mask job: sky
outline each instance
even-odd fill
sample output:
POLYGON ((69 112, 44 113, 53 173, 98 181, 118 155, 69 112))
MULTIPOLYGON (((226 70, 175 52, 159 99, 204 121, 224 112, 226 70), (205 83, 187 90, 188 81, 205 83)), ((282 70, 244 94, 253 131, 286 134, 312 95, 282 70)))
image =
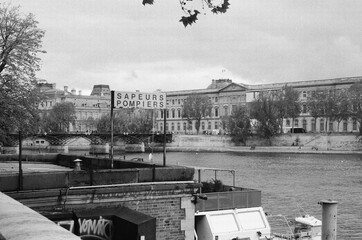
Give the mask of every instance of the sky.
MULTIPOLYGON (((141 0, 10 0, 11 5, 21 5, 20 11, 24 13, 33 13, 41 28, 46 32, 43 41, 43 49, 48 53, 40 55, 42 69, 36 76, 56 85, 59 90, 66 86, 70 89, 80 90, 85 94, 90 94, 94 84, 110 84, 110 90, 152 92, 158 89, 165 91, 199 89, 206 89, 213 79, 227 78, 236 83, 251 84, 277 83, 347 77, 362 76, 362 0, 229 0, 230 5, 226 14, 213 14, 206 7, 199 15, 196 23, 185 28, 179 20, 185 15, 180 6, 179 0, 155 0, 154 5, 143 6, 141 0)), ((196 9, 201 0, 194 0, 196 9)))

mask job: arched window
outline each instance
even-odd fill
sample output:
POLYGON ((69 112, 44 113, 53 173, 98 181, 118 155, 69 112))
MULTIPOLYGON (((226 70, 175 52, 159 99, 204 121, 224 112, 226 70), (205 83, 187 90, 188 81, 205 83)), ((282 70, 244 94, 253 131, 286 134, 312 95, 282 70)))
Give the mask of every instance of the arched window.
POLYGON ((343 121, 343 131, 346 132, 347 132, 347 121, 343 121))
POLYGON ((175 109, 172 109, 172 118, 175 118, 175 109))
POLYGON ((177 117, 180 118, 181 118, 181 109, 177 109, 177 117))
POLYGON ((219 110, 216 106, 215 111, 215 117, 218 117, 219 115, 219 110))

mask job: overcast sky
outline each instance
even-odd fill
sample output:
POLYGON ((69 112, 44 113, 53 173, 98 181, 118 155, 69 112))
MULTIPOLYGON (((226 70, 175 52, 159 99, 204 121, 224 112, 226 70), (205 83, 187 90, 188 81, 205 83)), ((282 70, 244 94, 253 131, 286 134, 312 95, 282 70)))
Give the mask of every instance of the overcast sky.
POLYGON ((43 40, 43 49, 48 52, 42 55, 42 70, 38 73, 38 77, 57 84, 57 88, 62 89, 64 85, 89 94, 94 84, 109 84, 112 90, 149 92, 158 89, 166 91, 175 90, 200 89, 205 88, 210 84, 212 79, 229 78, 238 83, 253 84, 362 76, 362 0, 228 0, 231 4, 227 13, 215 15, 208 11, 200 16, 197 23, 186 28, 179 21, 184 14, 180 7, 179 0, 156 0, 154 5, 143 6, 141 0, 11 0, 12 5, 20 5, 22 13, 34 13, 40 28, 47 32, 43 40))

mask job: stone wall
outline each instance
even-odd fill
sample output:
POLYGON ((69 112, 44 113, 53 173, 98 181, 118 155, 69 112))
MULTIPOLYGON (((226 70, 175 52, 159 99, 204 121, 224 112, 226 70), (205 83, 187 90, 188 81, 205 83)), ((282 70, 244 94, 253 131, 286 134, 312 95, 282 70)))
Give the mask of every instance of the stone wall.
MULTIPOLYGON (((355 151, 362 150, 362 142, 360 137, 358 137, 354 134, 331 133, 319 134, 303 133, 305 134, 284 134, 274 137, 270 141, 270 145, 268 140, 257 137, 252 137, 248 139, 246 146, 253 146, 251 145, 261 146, 301 146, 313 148, 317 148, 321 150, 355 151)), ((172 144, 167 144, 168 147, 183 148, 209 148, 207 149, 226 147, 237 147, 231 140, 231 137, 223 135, 174 135, 172 144)))

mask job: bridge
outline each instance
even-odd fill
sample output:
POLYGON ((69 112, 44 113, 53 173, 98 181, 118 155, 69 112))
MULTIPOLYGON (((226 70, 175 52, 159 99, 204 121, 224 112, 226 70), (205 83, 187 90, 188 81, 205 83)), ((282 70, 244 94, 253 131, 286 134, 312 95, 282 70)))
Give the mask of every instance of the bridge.
MULTIPOLYGON (((21 137, 24 139, 37 139, 41 138, 49 142, 50 146, 51 145, 59 146, 66 145, 70 140, 79 138, 88 139, 91 145, 102 145, 111 142, 111 133, 52 133, 50 134, 44 134, 26 135, 21 137)), ((164 143, 164 134, 140 133, 113 133, 113 141, 122 141, 128 144, 149 143, 153 142, 158 143, 164 143)), ((8 134, 8 141, 9 141, 7 145, 12 146, 19 146, 19 134, 8 134)), ((172 134, 166 134, 166 143, 172 142, 172 134)))

